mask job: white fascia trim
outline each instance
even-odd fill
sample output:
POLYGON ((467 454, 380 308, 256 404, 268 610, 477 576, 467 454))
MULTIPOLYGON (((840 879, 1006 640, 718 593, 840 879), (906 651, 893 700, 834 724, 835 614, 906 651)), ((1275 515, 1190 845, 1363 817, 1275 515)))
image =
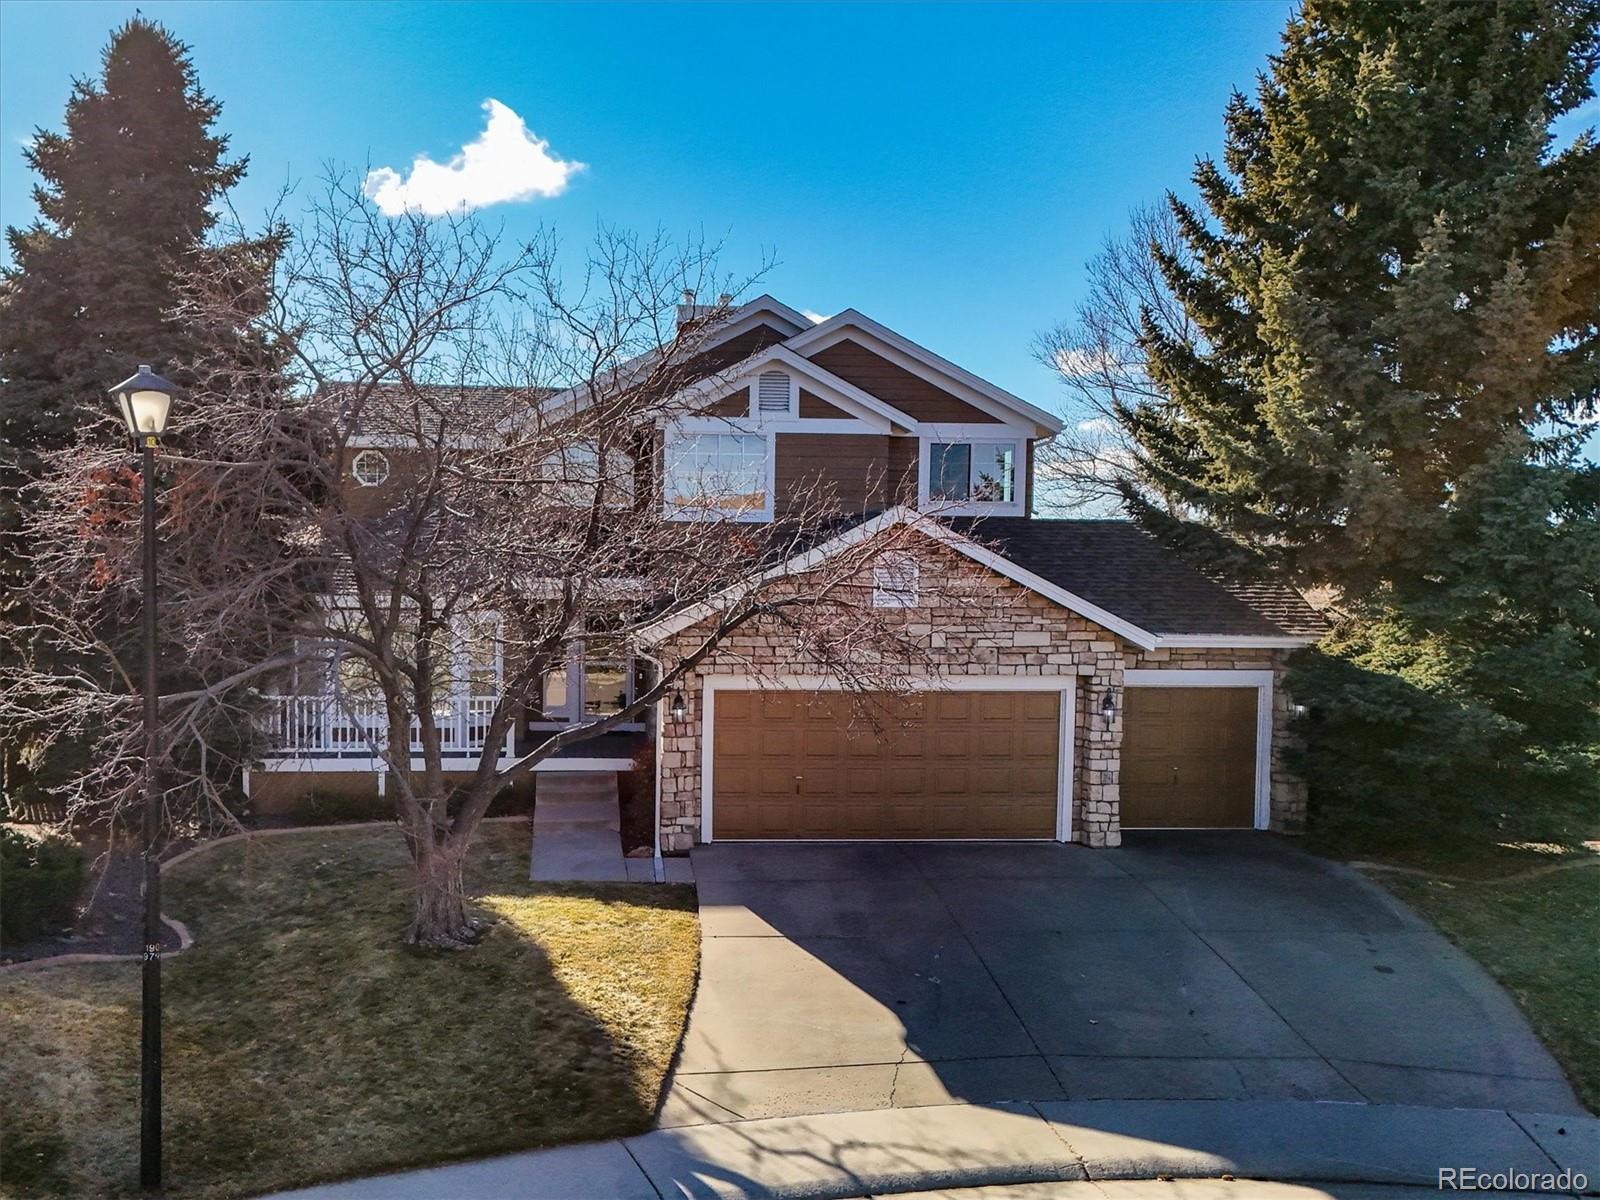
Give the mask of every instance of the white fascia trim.
POLYGON ((1253 826, 1259 831, 1270 827, 1270 808, 1274 672, 1267 670, 1185 669, 1125 669, 1123 687, 1253 688, 1257 691, 1256 740, 1253 826))
MULTIPOLYGON (((911 692, 928 691, 1056 692, 1060 694, 1057 796, 1054 840, 1069 843, 1072 839, 1072 793, 1075 774, 1074 743, 1077 679, 1075 673, 1051 676, 1013 676, 946 674, 925 676, 907 681, 911 692)), ((702 678, 699 711, 701 727, 701 842, 709 844, 713 839, 715 698, 719 691, 794 690, 810 692, 843 689, 842 683, 835 677, 797 674, 771 677, 713 675, 702 678)))
POLYGON ((430 453, 445 448, 461 450, 490 449, 496 445, 494 439, 483 437, 451 437, 443 443, 419 441, 414 435, 397 434, 353 434, 345 439, 345 446, 350 449, 383 449, 430 453))
POLYGON ((1308 636, 1278 635, 1176 634, 1160 634, 1157 641, 1157 647, 1181 648, 1264 649, 1288 649, 1314 645, 1320 639, 1308 636))
MULTIPOLYGON (((731 375, 711 376, 699 381, 678 393, 672 400, 688 406, 703 400, 717 399, 720 393, 745 386, 766 368, 779 364, 814 385, 812 389, 829 402, 852 411, 880 432, 892 432, 897 425, 903 432, 915 429, 918 423, 907 414, 873 396, 782 345, 774 345, 742 361, 731 375)), ((803 418, 786 418, 807 425, 803 418)))
MULTIPOLYGON (((935 519, 901 505, 857 525, 838 536, 759 575, 757 585, 785 575, 804 574, 835 553, 903 522, 985 567, 1149 651, 1158 644, 1154 635, 1016 565, 1002 556, 953 531, 935 519)), ((748 585, 737 585, 696 604, 642 626, 634 635, 638 644, 649 645, 689 627, 724 607, 722 602, 748 585)))
POLYGON ((768 294, 763 294, 747 302, 731 312, 726 320, 707 340, 702 348, 707 349, 719 344, 762 323, 775 324, 783 333, 782 325, 793 326, 791 337, 814 327, 813 323, 801 313, 768 294), (779 322, 763 322, 758 319, 762 314, 779 317, 779 322))
POLYGON ((953 385, 976 406, 1003 419, 1021 415, 1038 428, 1034 436, 1047 437, 1058 433, 1063 425, 1061 419, 986 381, 854 309, 847 309, 783 343, 797 351, 822 349, 844 339, 852 329, 866 334, 869 340, 879 344, 868 346, 902 367, 926 378, 929 370, 942 377, 928 381, 953 385))

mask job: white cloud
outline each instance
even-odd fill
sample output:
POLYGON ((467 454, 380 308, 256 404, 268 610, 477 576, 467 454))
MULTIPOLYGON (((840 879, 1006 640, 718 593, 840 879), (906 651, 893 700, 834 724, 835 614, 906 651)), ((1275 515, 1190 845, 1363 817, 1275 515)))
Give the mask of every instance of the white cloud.
POLYGON ((1055 351, 1054 364, 1058 372, 1065 378, 1076 379, 1096 377, 1113 372, 1118 365, 1116 359, 1106 350, 1086 350, 1074 348, 1063 348, 1055 351))
POLYGON ((829 319, 829 315, 820 314, 812 310, 806 309, 800 309, 801 314, 809 320, 815 325, 820 324, 829 319))
POLYGON ((394 217, 410 211, 431 216, 470 211, 494 204, 557 196, 565 190, 572 175, 586 167, 584 163, 563 161, 551 153, 548 142, 535 136, 516 112, 493 98, 482 105, 488 117, 483 132, 443 165, 422 154, 414 159, 408 177, 388 166, 369 171, 362 189, 384 215, 394 217))

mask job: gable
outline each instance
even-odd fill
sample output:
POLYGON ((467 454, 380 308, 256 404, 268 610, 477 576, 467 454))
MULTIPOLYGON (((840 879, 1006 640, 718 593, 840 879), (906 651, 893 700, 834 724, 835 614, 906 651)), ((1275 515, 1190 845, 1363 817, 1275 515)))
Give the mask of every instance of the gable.
POLYGON ((847 418, 852 415, 832 404, 802 386, 799 391, 799 416, 803 419, 809 418, 822 419, 838 419, 847 418))
POLYGON ((686 365, 687 378, 698 378, 726 370, 753 354, 786 340, 788 335, 770 324, 759 324, 753 328, 717 344, 694 356, 686 365))
POLYGON ((900 409, 919 422, 968 423, 999 423, 995 417, 880 356, 859 343, 847 338, 809 356, 811 361, 876 397, 900 409))

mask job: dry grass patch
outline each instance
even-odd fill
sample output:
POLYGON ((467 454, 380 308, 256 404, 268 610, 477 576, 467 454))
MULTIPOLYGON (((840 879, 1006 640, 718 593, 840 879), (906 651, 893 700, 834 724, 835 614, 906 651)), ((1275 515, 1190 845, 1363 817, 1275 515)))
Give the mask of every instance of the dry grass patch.
MULTIPOLYGON (((519 824, 485 827, 470 877, 476 905, 495 922, 478 949, 441 956, 408 951, 398 943, 407 918, 406 859, 397 832, 368 830, 296 835, 229 845, 180 865, 167 879, 167 911, 189 923, 198 944, 165 966, 168 1194, 181 1197, 238 1197, 321 1180, 562 1142, 628 1134, 648 1128, 681 1031, 697 968, 698 940, 692 889, 640 885, 550 887, 526 881, 527 830, 519 824)), ((0 977, 5 1053, 0 1072, 6 1103, 3 1178, 5 1196, 135 1194, 138 966, 65 966, 0 977)))

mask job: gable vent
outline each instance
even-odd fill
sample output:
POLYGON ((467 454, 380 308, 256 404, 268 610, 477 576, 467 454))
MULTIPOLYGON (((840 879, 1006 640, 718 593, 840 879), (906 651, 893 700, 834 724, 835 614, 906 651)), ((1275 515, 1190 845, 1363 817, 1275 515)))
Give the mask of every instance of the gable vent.
POLYGON ((790 378, 786 372, 766 372, 759 375, 757 382, 757 413, 788 413, 790 409, 790 378))

